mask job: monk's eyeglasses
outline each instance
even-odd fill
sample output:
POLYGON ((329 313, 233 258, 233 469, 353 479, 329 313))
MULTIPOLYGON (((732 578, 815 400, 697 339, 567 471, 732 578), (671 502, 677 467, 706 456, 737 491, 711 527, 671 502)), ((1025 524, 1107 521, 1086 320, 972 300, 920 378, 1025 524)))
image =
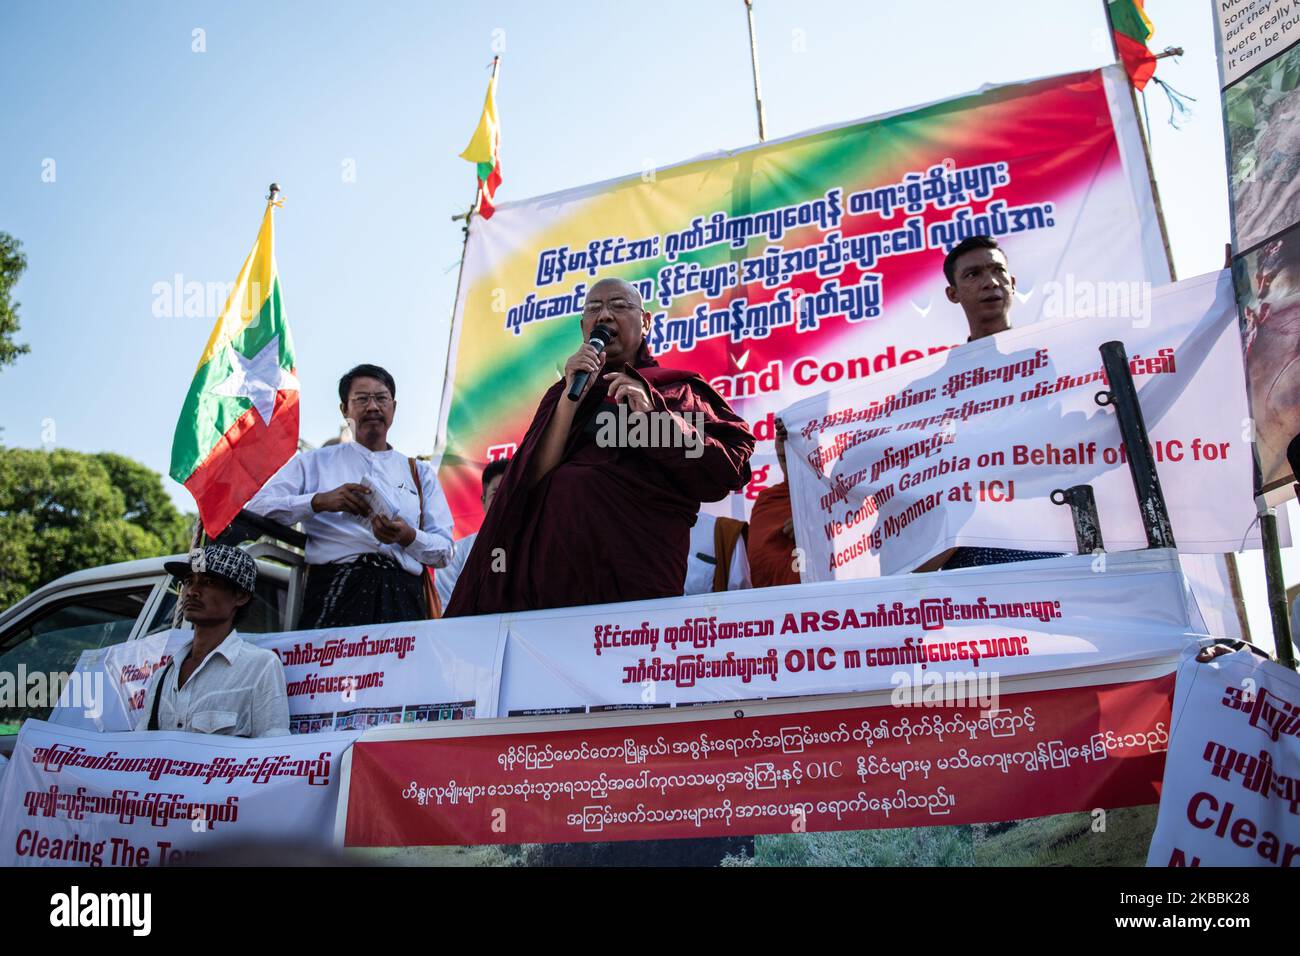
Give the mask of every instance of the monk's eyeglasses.
POLYGON ((594 302, 587 303, 584 307, 583 314, 589 317, 598 316, 603 312, 607 305, 611 313, 624 315, 637 310, 636 304, 622 299, 617 299, 608 303, 594 302))

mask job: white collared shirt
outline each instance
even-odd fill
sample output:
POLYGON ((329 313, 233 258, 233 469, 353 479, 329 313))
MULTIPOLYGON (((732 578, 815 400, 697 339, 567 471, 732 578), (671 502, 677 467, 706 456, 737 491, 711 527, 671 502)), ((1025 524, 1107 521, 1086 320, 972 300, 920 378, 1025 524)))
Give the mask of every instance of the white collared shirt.
POLYGON ((455 542, 454 554, 446 566, 437 570, 434 576, 434 581, 443 609, 447 607, 456 584, 472 549, 478 532, 474 532, 455 542))
POLYGON ((179 672, 193 645, 192 640, 181 647, 170 664, 154 672, 146 689, 143 710, 134 730, 147 731, 160 679, 162 684, 158 710, 158 729, 248 737, 264 737, 288 735, 290 731, 286 683, 281 662, 273 652, 247 643, 233 629, 222 643, 205 657, 182 687, 179 683, 179 672))
POLYGON ((288 525, 301 522, 307 536, 306 559, 308 564, 347 563, 366 553, 385 555, 397 560, 409 574, 423 574, 422 565, 443 568, 453 555, 452 516, 434 470, 428 462, 416 461, 424 496, 424 513, 420 514, 420 496, 411 476, 407 457, 396 450, 373 452, 354 441, 295 454, 246 506, 251 511, 288 525), (393 498, 401 518, 417 531, 414 541, 406 548, 396 543, 384 544, 375 539, 368 520, 346 513, 312 511, 312 496, 351 482, 359 482, 367 476, 393 498))

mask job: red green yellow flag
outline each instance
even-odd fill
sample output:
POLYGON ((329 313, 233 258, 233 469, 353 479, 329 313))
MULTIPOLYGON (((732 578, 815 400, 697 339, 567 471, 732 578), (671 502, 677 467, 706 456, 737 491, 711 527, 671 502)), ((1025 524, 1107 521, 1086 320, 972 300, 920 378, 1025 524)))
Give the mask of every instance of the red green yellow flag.
POLYGON ((477 165, 478 190, 474 211, 487 220, 495 212, 494 199, 496 190, 501 182, 499 154, 500 129, 495 99, 497 73, 495 65, 489 84, 482 115, 469 144, 459 156, 477 165))
POLYGON ((1136 90, 1142 90, 1156 71, 1157 59, 1147 46, 1147 42, 1153 33, 1153 26, 1144 9, 1144 0, 1109 0, 1108 7, 1110 21, 1119 55, 1132 84, 1136 90))
POLYGON ((292 341, 283 309, 274 252, 273 209, 281 203, 269 200, 254 246, 245 261, 207 343, 190 386, 174 433, 170 474, 193 494, 208 537, 218 536, 265 482, 296 452, 299 429, 299 389, 292 341))

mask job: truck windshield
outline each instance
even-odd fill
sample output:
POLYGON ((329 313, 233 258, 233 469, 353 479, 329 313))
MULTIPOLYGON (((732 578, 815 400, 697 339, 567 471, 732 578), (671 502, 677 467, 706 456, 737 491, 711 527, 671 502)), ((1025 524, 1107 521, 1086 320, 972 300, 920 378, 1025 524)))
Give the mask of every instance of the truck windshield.
POLYGON ((74 596, 50 603, 18 621, 0 637, 0 673, 12 675, 16 690, 20 683, 25 693, 14 695, 14 699, 0 699, 0 734, 16 734, 20 723, 27 718, 46 719, 55 702, 36 689, 51 687, 56 675, 70 675, 83 651, 123 642, 128 638, 152 590, 151 585, 115 591, 102 591, 74 596))

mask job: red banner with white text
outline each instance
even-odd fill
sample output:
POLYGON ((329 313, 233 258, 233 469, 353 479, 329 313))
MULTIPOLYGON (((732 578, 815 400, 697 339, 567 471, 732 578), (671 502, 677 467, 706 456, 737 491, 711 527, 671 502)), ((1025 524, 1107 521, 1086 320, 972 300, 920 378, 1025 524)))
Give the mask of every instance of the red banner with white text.
POLYGON ((346 846, 458 845, 662 839, 979 823, 1156 802, 1162 777, 1173 689, 1172 660, 1105 676, 1100 670, 1074 676, 1070 687, 1059 677, 1017 682, 1017 692, 986 700, 911 706, 891 704, 889 694, 681 709, 670 712, 630 712, 529 721, 475 721, 452 727, 374 729, 351 749, 337 826, 346 846))

